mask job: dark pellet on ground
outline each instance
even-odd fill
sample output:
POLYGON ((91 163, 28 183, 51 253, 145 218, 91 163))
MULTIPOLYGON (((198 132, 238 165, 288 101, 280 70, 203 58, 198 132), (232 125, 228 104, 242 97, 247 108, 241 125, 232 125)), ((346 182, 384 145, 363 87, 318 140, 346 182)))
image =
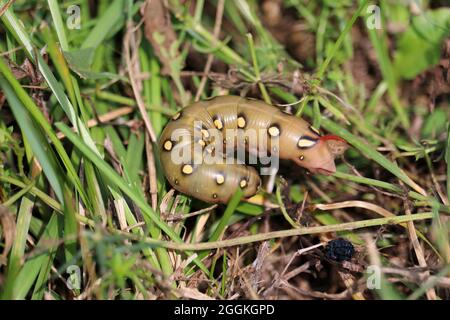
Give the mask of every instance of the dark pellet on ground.
POLYGON ((330 259, 339 262, 352 260, 351 259, 355 251, 353 246, 352 243, 342 238, 338 238, 338 239, 331 240, 327 245, 325 249, 326 256, 330 259))

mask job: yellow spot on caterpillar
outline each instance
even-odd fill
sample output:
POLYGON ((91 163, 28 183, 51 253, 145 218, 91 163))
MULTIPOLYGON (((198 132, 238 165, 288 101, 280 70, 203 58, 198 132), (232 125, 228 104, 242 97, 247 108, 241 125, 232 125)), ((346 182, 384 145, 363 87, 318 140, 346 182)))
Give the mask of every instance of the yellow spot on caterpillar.
POLYGON ((171 141, 169 140, 167 140, 164 144, 163 146, 165 150, 170 151, 172 149, 173 145, 171 141))
POLYGON ((314 146, 317 142, 318 141, 311 140, 307 138, 300 138, 300 140, 298 142, 298 147, 303 148, 308 148, 314 146))
POLYGON ((182 172, 185 174, 192 174, 193 170, 193 167, 191 165, 187 164, 182 167, 182 172))
POLYGON ((240 128, 244 128, 246 126, 246 122, 245 118, 241 116, 242 117, 238 117, 237 122, 237 126, 240 128))
POLYGON ((275 126, 271 126, 273 127, 269 127, 268 131, 269 135, 274 137, 279 136, 280 132, 279 128, 275 126))
POLYGON ((203 147, 205 147, 206 144, 204 140, 199 140, 198 143, 199 144, 203 147))
POLYGON ((215 192, 212 196, 215 200, 218 196, 215 192))
POLYGON ((172 118, 173 121, 174 119, 174 121, 180 118, 181 114, 181 112, 179 112, 175 114, 172 118))
POLYGON ((225 177, 221 174, 220 174, 216 176, 216 183, 219 184, 219 185, 224 183, 225 179, 225 177))
POLYGON ((213 120, 215 121, 213 122, 215 126, 218 130, 221 130, 223 128, 223 124, 221 120, 219 119, 215 119, 217 120, 213 120))
POLYGON ((241 188, 245 188, 247 185, 247 180, 246 179, 242 179, 240 182, 240 186, 241 188))
POLYGON ((308 127, 315 133, 318 135, 320 135, 320 131, 316 128, 312 126, 308 127))
POLYGON ((208 139, 210 135, 209 134, 208 130, 204 129, 201 129, 201 132, 204 139, 208 139))

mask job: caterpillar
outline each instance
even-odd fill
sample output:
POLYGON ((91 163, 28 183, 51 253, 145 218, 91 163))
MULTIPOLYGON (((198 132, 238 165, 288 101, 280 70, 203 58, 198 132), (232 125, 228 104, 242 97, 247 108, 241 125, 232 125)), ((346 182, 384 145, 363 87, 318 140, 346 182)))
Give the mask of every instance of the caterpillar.
POLYGON ((288 159, 312 172, 328 175, 334 173, 336 169, 334 159, 346 150, 347 144, 344 139, 333 135, 323 135, 304 120, 275 107, 258 100, 229 95, 215 97, 207 100, 193 103, 174 115, 162 131, 159 142, 160 158, 164 173, 171 186, 180 192, 210 203, 227 203, 239 186, 243 191, 244 197, 248 198, 256 194, 261 184, 261 179, 255 167, 246 164, 242 156, 254 159, 288 159))

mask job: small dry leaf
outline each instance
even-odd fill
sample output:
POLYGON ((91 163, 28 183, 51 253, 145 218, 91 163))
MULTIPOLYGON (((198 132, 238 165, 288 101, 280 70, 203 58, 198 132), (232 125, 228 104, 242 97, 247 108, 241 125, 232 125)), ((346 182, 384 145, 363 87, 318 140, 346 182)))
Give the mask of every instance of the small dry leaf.
POLYGON ((183 298, 195 300, 214 300, 213 298, 209 296, 204 294, 197 290, 192 288, 191 288, 184 287, 179 289, 179 292, 183 298))

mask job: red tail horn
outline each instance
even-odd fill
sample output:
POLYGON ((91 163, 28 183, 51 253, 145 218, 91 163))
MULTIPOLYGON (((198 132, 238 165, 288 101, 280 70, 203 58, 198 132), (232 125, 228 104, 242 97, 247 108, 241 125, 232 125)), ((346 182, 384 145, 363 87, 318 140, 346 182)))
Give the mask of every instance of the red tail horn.
POLYGON ((330 140, 335 140, 347 143, 348 142, 344 139, 336 135, 323 135, 325 136, 321 136, 320 139, 321 140, 325 141, 330 140))

